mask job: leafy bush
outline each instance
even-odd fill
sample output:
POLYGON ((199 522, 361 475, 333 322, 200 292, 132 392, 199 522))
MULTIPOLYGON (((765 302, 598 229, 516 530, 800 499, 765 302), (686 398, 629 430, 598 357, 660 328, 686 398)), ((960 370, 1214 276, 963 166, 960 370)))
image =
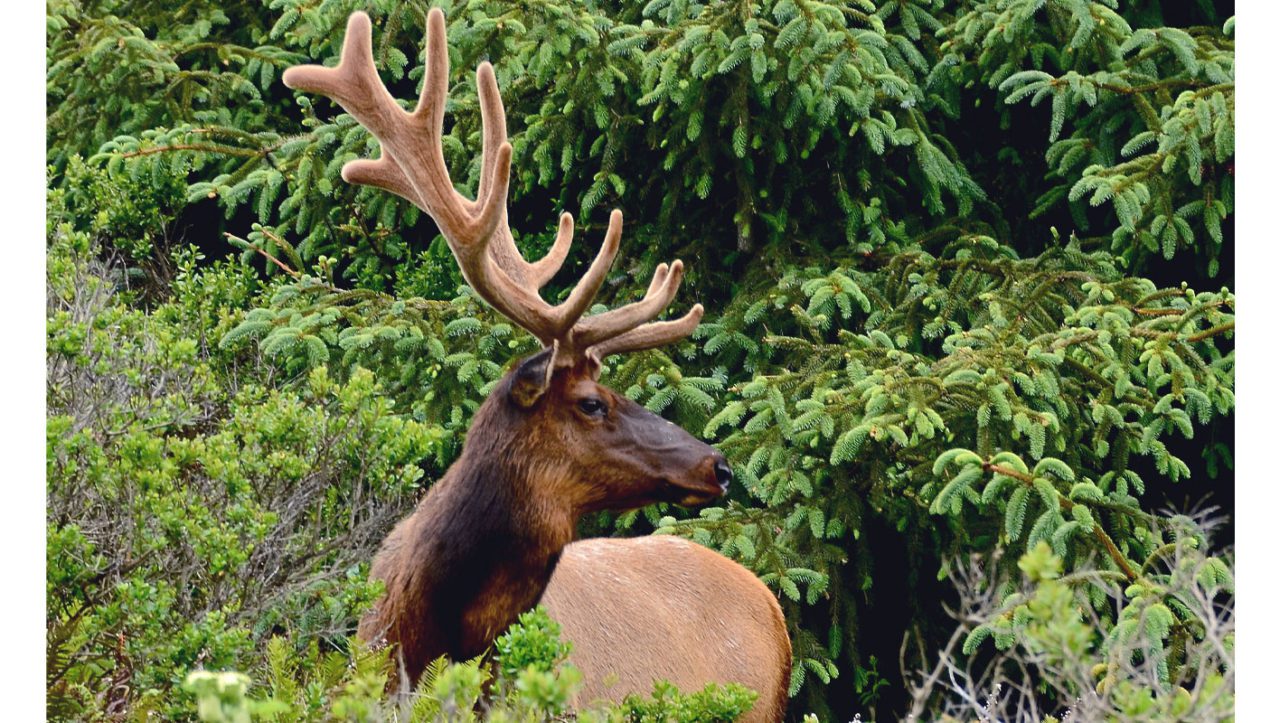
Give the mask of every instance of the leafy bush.
POLYGON ((1143 565, 1151 571, 1143 582, 1131 585, 1111 571, 1085 569, 1063 576, 1063 562, 1043 540, 1017 562, 1027 581, 1018 587, 979 555, 964 566, 959 627, 931 670, 922 672, 913 690, 913 713, 942 709, 959 719, 976 715, 981 720, 1087 720, 1159 721, 1174 720, 1230 720, 1234 713, 1234 584, 1228 562, 1204 554, 1208 530, 1192 519, 1183 517, 1169 520, 1173 539, 1143 565), (1099 598, 1119 611, 1114 621, 1099 619, 1095 612, 1099 598), (997 654, 974 655, 986 639, 993 639, 997 654), (963 660, 953 649, 962 640, 963 660))
POLYGON ((118 689, 102 667, 126 677, 137 703, 172 715, 186 706, 170 693, 194 666, 234 667, 249 658, 254 637, 281 628, 323 640, 344 639, 351 618, 376 597, 378 590, 366 581, 367 561, 387 528, 411 503, 423 477, 417 460, 436 453, 444 430, 397 416, 369 371, 356 370, 344 384, 330 380, 321 367, 295 388, 275 389, 202 350, 186 323, 201 313, 205 293, 221 288, 234 295, 249 278, 234 265, 215 266, 175 285, 174 299, 147 313, 134 308, 113 288, 85 236, 64 227, 56 229, 50 249, 48 443, 48 597, 51 712, 75 717, 104 702, 109 710, 118 689))
MULTIPOLYGON (((250 677, 237 673, 191 672, 183 685, 196 696, 200 720, 210 723, 235 723, 257 719, 284 722, 335 717, 340 719, 406 721, 533 721, 562 719, 582 674, 564 662, 571 646, 559 641, 559 626, 540 607, 527 613, 495 642, 496 672, 483 665, 480 659, 453 664, 443 657, 428 666, 413 692, 396 700, 383 699, 384 686, 396 670, 389 649, 373 652, 365 650, 353 639, 351 660, 335 652, 318 659, 312 649, 302 680, 288 644, 276 637, 268 643, 267 681, 271 692, 265 697, 253 697, 250 677)), ((709 686, 701 691, 684 695, 668 684, 658 683, 651 699, 632 695, 618 705, 577 711, 574 717, 587 723, 692 723, 735 720, 749 709, 756 696, 737 685, 709 686)))

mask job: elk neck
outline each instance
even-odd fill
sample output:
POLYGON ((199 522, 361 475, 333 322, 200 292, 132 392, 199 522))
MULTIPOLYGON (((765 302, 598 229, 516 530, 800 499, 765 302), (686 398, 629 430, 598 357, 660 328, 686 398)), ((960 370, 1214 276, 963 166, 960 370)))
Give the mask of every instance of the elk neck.
POLYGON ((579 511, 560 491, 567 486, 564 472, 546 464, 545 455, 537 453, 537 439, 513 436, 503 406, 490 399, 476 416, 462 454, 404 524, 403 538, 384 547, 372 573, 386 582, 388 593, 377 614, 385 628, 388 642, 399 643, 409 677, 415 680, 425 665, 444 653, 458 661, 479 655, 522 613, 535 605, 546 587, 564 546, 573 540, 579 511))

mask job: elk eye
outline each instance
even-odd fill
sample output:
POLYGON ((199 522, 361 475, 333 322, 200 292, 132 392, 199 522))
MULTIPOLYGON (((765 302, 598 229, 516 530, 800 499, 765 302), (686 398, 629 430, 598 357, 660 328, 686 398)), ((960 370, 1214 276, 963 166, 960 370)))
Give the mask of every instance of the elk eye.
POLYGON ((579 409, 585 414, 589 416, 603 416, 607 409, 606 405, 601 399, 593 397, 582 398, 578 403, 579 409))

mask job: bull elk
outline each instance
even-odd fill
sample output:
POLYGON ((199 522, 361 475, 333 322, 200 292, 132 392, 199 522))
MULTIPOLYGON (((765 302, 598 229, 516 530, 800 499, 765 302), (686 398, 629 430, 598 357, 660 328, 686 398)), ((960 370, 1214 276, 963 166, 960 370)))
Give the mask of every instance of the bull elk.
POLYGON ((724 494, 732 471, 718 450, 597 382, 602 360, 609 355, 658 347, 689 335, 703 316, 701 304, 674 321, 653 321, 674 298, 684 272, 681 261, 658 265, 643 300, 585 317, 618 251, 623 215, 613 210, 599 253, 564 302, 551 306, 538 293, 565 261, 573 230, 572 216, 563 213, 553 246, 542 260, 527 263, 514 244, 506 208, 512 149, 507 141, 504 110, 491 64, 484 62, 477 69, 483 136, 481 172, 476 201, 456 192, 444 160, 441 142, 449 70, 443 12, 432 8, 427 23, 426 74, 417 108, 406 113, 378 78, 371 51, 371 24, 365 13, 350 16, 339 65, 291 67, 282 78, 289 87, 330 96, 379 140, 381 157, 348 162, 341 171, 345 181, 385 189, 414 203, 436 221, 469 284, 495 309, 535 336, 545 347, 507 373, 476 413, 461 455, 412 513, 392 530, 374 560, 371 575, 385 582, 386 594, 358 627, 361 637, 397 645, 407 679, 415 682, 427 663, 444 654, 460 660, 481 654, 519 614, 542 600, 574 646, 570 660, 584 672, 583 703, 647 692, 662 678, 688 690, 711 682, 744 684, 760 694, 749 719, 778 721, 783 713, 791 663, 790 643, 777 599, 749 570, 714 552, 679 538, 598 539, 573 543, 577 520, 588 511, 631 509, 662 500, 695 506, 724 494))

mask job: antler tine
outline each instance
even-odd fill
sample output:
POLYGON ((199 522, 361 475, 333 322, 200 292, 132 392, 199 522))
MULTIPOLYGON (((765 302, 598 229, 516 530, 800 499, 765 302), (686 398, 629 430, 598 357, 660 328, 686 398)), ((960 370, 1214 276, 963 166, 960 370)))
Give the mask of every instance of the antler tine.
POLYGON ((574 328, 574 344, 581 350, 598 344, 609 338, 618 336, 656 317, 673 299, 683 276, 683 263, 676 259, 667 271, 665 264, 656 269, 647 293, 641 300, 619 308, 581 319, 574 328))
MULTIPOLYGON (((443 122, 448 90, 449 62, 445 22, 443 12, 438 8, 433 8, 428 13, 424 55, 424 74, 422 88, 413 115, 423 129, 428 131, 433 135, 427 140, 434 141, 433 145, 438 146, 443 130, 443 122)), ((505 133, 501 140, 505 142, 505 133)), ((439 151, 443 156, 442 146, 439 151)))
POLYGON ((356 12, 349 17, 338 66, 332 68, 316 65, 305 65, 290 67, 284 73, 282 79, 287 87, 326 95, 336 100, 358 118, 367 116, 373 120, 389 114, 391 110, 401 110, 379 79, 373 62, 371 22, 364 12, 356 12))
POLYGON ((648 323, 603 341, 588 349, 588 354, 601 361, 609 355, 655 348, 669 344, 689 336, 696 329, 704 313, 702 304, 696 304, 682 317, 675 320, 648 323))
POLYGON ((669 265, 665 262, 659 263, 655 270, 654 275, 646 292, 646 296, 654 294, 663 283, 665 283, 669 270, 669 265))
MULTIPOLYGON (((558 271, 568 253, 573 234, 572 217, 565 213, 561 218, 556 238, 552 248, 544 258, 532 263, 527 262, 517 248, 511 234, 501 232, 491 242, 491 253, 495 261, 505 269, 514 280, 529 284, 535 289, 541 289, 558 271)), ((492 66, 486 61, 478 67, 476 77, 483 131, 482 142, 481 174, 477 196, 483 196, 492 185, 498 161, 493 151, 507 142, 505 110, 492 66)))
MULTIPOLYGON (((327 95, 336 101, 380 140, 387 137, 397 116, 403 112, 378 77, 372 54, 372 32, 370 20, 364 12, 356 12, 349 17, 339 64, 331 69, 314 64, 288 68, 281 79, 290 88, 327 95)), ((347 163, 342 170, 343 179, 349 182, 383 188, 421 206, 421 201, 416 190, 400 168, 384 151, 384 155, 377 160, 364 159, 347 163)))
POLYGON ((377 159, 359 159, 347 162, 341 170, 341 176, 347 183, 376 187, 389 191, 419 206, 416 190, 404 175, 400 168, 384 151, 384 155, 377 159))
POLYGON ((492 66, 487 60, 478 65, 476 73, 476 83, 479 97, 482 128, 481 173, 478 189, 478 196, 482 196, 491 183, 496 164, 495 150, 507 142, 505 110, 497 84, 495 73, 492 66))
POLYGON ((611 213, 608 229, 595 259, 568 297, 558 308, 564 308, 565 318, 570 319, 571 327, 576 322, 580 323, 580 319, 596 296, 618 251, 622 224, 622 213, 616 209, 611 213))
POLYGON ((566 212, 561 215, 556 237, 551 248, 543 258, 530 264, 530 276, 529 281, 537 288, 541 289, 554 277, 561 267, 568 254, 571 245, 574 228, 573 216, 566 212))

